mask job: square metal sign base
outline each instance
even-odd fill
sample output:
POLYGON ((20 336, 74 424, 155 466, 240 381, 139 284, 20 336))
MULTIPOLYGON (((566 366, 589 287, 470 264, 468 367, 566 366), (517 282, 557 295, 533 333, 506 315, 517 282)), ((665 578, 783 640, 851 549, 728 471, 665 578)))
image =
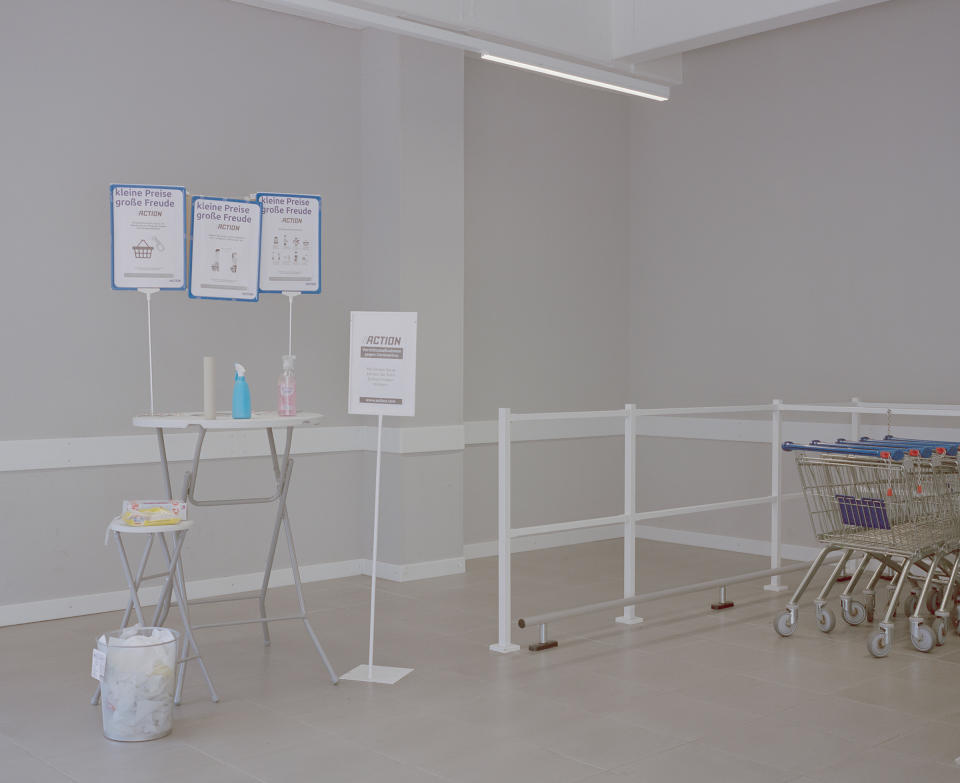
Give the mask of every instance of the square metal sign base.
POLYGON ((410 668, 405 668, 375 665, 371 667, 365 664, 361 664, 340 677, 341 680, 375 683, 380 684, 394 684, 414 670, 410 668))

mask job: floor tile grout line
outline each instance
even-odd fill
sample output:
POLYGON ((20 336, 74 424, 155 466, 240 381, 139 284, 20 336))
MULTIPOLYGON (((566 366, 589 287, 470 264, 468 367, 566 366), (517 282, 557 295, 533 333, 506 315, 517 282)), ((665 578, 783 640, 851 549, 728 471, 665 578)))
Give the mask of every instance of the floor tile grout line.
POLYGON ((17 748, 25 753, 31 758, 58 773, 74 783, 77 783, 76 779, 64 770, 54 765, 51 760, 41 757, 9 735, 5 733, 0 732, 0 737, 6 739, 17 748))
POLYGON ((65 770, 50 761, 34 756, 34 758, 48 768, 53 770, 68 780, 74 783, 80 783, 77 779, 65 770))
POLYGON ((183 743, 220 765, 228 768, 258 783, 268 783, 261 778, 245 770, 198 747, 187 742, 183 743))
MULTIPOLYGON (((679 740, 677 744, 655 750, 645 754, 636 760, 622 764, 615 765, 611 767, 600 767, 587 760, 567 755, 550 747, 534 743, 543 750, 547 751, 562 758, 596 768, 602 773, 613 773, 617 770, 643 762, 644 759, 657 755, 662 752, 676 749, 697 740, 690 740, 675 738, 679 740)), ((635 728, 641 728, 634 724, 630 724, 635 728)), ((653 735, 657 732, 650 731, 653 735)), ((667 735, 657 735, 665 737, 667 735)))

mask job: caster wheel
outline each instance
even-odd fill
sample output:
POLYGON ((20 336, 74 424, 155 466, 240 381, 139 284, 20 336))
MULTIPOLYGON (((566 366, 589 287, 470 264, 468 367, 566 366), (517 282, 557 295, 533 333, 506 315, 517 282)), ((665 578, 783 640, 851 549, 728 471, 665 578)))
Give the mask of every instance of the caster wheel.
POLYGON ((886 636, 883 631, 879 631, 868 638, 867 646, 869 651, 874 657, 879 658, 886 657, 890 651, 886 641, 886 636))
POLYGON ((816 619, 818 628, 824 633, 829 633, 836 627, 836 616, 832 610, 828 607, 825 606, 817 611, 816 619))
POLYGON ((911 635, 911 640, 915 649, 921 652, 928 652, 935 646, 935 639, 933 631, 927 626, 923 625, 919 625, 911 635))
POLYGON ((845 622, 853 627, 861 624, 868 619, 868 613, 866 608, 860 601, 852 600, 848 602, 846 607, 842 607, 842 615, 845 622))
POLYGON ((784 611, 775 617, 773 625, 776 633, 782 637, 788 637, 792 635, 796 629, 796 624, 792 619, 789 611, 784 611))
POLYGON ((946 635, 946 624, 943 618, 938 617, 933 621, 932 630, 935 638, 935 642, 938 647, 945 643, 946 635))

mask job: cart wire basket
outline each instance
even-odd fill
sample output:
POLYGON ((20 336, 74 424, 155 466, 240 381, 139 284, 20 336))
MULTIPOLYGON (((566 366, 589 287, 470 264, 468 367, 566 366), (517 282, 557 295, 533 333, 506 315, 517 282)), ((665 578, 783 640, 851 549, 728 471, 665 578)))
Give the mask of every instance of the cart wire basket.
POLYGON ((877 551, 889 555, 910 555, 944 542, 960 538, 960 480, 955 459, 933 453, 930 447, 905 449, 888 446, 874 455, 842 446, 823 446, 824 449, 840 448, 842 453, 808 450, 820 446, 816 443, 797 451, 796 461, 803 491, 815 536, 821 543, 833 543, 863 551, 877 551))

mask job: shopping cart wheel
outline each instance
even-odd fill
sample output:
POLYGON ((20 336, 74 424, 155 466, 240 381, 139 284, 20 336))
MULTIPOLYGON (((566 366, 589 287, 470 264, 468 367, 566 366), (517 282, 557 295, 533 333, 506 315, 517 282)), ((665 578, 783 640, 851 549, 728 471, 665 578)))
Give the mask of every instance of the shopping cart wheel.
POLYGON ((783 637, 788 637, 792 635, 796 629, 796 624, 792 619, 791 614, 789 610, 785 610, 774 618, 774 626, 776 633, 783 637))
POLYGON ((869 637, 867 645, 869 651, 874 657, 878 658, 887 657, 889 650, 886 640, 886 634, 882 631, 878 631, 869 637))
POLYGON ((945 643, 946 635, 946 624, 943 618, 937 617, 933 622, 932 628, 937 646, 941 646, 945 643))
POLYGON ((853 627, 861 624, 868 618, 868 613, 864 604, 856 600, 849 600, 846 606, 841 606, 842 615, 845 622, 853 627))
POLYGON ((829 607, 823 606, 817 610, 816 617, 817 627, 824 633, 829 633, 836 627, 836 615, 829 607))
POLYGON ((927 626, 923 625, 918 625, 911 634, 911 640, 915 649, 921 652, 928 652, 935 646, 935 639, 933 631, 927 626))

